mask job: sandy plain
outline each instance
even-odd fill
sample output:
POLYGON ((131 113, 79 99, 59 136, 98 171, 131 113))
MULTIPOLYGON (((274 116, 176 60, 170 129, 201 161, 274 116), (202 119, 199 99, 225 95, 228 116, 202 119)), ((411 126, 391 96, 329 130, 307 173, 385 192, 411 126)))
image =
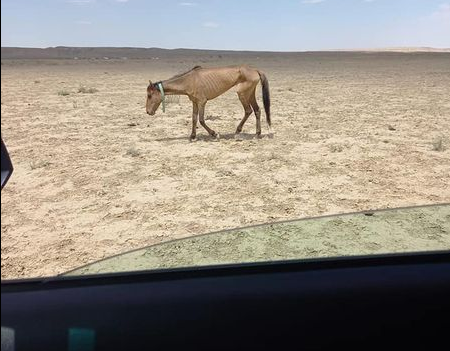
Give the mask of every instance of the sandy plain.
MULTIPOLYGON (((1 195, 2 279, 55 275, 108 256, 149 245, 224 229, 329 214, 450 202, 450 54, 417 52, 239 53, 186 52, 145 59, 2 59, 1 74, 1 129, 16 170, 1 195), (207 123, 222 135, 220 141, 212 140, 200 126, 197 142, 189 142, 191 103, 186 97, 172 98, 164 114, 160 111, 152 117, 145 114, 145 92, 148 81, 165 79, 198 65, 207 66, 248 64, 265 71, 270 84, 274 138, 268 138, 263 114, 263 139, 254 139, 255 121, 251 116, 244 128, 244 141, 235 140, 233 132, 244 114, 234 90, 206 104, 207 123)), ((449 248, 449 233, 444 233, 443 240, 436 242, 436 248, 449 248)), ((262 107, 261 92, 258 88, 257 97, 262 107)))

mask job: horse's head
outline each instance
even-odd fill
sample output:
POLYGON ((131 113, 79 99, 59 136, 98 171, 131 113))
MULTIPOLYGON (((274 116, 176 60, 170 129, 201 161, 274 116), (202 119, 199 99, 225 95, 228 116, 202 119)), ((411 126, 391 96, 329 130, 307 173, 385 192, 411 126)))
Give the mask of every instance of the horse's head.
POLYGON ((162 101, 162 95, 159 89, 155 87, 155 86, 150 80, 147 89, 146 110, 147 114, 152 115, 156 114, 155 113, 162 101))

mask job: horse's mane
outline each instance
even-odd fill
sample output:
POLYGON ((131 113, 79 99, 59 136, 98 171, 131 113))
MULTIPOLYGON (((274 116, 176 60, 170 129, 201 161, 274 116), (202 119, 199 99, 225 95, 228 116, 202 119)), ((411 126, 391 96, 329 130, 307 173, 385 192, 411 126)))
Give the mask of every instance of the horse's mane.
POLYGON ((183 73, 178 74, 172 77, 171 79, 180 77, 189 73, 195 70, 202 68, 202 67, 198 65, 194 67, 188 71, 187 71, 183 73))

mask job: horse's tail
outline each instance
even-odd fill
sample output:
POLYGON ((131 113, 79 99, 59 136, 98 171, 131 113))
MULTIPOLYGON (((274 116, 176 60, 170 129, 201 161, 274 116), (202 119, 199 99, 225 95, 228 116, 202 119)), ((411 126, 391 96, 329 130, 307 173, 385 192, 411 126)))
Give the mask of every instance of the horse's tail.
POLYGON ((258 71, 260 78, 260 79, 262 86, 263 102, 266 116, 266 120, 270 130, 271 123, 270 106, 270 101, 269 84, 268 80, 264 73, 258 71))

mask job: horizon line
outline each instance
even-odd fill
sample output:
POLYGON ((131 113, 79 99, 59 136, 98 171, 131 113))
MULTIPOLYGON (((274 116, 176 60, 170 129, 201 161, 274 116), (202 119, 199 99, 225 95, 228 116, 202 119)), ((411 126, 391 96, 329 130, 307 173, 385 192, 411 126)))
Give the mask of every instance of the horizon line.
POLYGON ((402 51, 406 52, 417 51, 431 51, 450 52, 450 47, 439 47, 417 46, 380 47, 366 48, 338 48, 316 49, 294 50, 262 50, 240 49, 222 49, 200 48, 191 48, 179 47, 175 48, 153 47, 127 46, 74 46, 59 45, 55 46, 42 47, 22 46, 1 46, 2 49, 39 49, 44 50, 48 49, 69 48, 76 48, 81 49, 85 48, 112 49, 141 49, 146 50, 153 49, 173 51, 178 50, 207 51, 225 51, 238 52, 285 53, 318 52, 358 52, 365 51, 363 52, 380 51, 402 51))

